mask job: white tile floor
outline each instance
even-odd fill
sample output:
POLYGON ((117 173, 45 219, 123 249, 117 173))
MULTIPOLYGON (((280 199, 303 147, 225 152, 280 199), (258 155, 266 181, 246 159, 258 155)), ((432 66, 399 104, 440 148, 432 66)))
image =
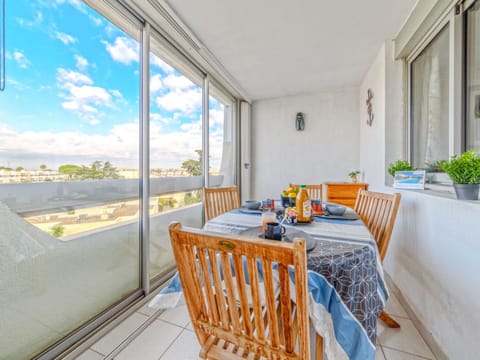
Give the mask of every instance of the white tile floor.
MULTIPOLYGON (((190 324, 187 310, 184 305, 165 312, 160 315, 128 345, 122 349, 122 342, 155 313, 145 305, 78 357, 76 360, 98 360, 112 357, 119 360, 129 359, 147 360, 151 359, 160 360, 190 360, 198 359, 199 346, 190 324)), ((380 320, 378 324, 377 352, 375 360, 412 360, 435 359, 434 355, 424 341, 395 296, 391 294, 386 309, 401 325, 400 329, 388 329, 380 320)))

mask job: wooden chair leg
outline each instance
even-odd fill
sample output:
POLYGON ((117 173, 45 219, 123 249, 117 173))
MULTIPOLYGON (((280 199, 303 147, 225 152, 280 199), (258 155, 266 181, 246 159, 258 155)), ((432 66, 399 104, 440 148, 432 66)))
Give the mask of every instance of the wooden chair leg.
POLYGON ((315 360, 323 360, 323 338, 319 335, 317 333, 316 337, 315 356, 315 360))
POLYGON ((400 324, 393 319, 389 314, 384 311, 382 311, 379 317, 388 327, 393 328, 400 328, 400 324))

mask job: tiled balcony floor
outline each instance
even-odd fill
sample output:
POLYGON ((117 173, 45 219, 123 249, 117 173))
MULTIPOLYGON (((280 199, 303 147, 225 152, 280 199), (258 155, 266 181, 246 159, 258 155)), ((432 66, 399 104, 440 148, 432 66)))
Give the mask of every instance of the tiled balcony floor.
MULTIPOLYGON (((191 326, 186 306, 181 306, 164 312, 155 319, 152 323, 124 348, 121 343, 155 313, 145 305, 78 357, 76 360, 120 359, 125 360, 148 360, 152 359, 159 360, 183 360, 198 359, 199 346, 191 326)), ((434 355, 424 341, 393 293, 392 292, 387 305, 387 312, 395 318, 401 325, 401 329, 390 329, 384 326, 382 322, 378 322, 378 332, 376 360, 412 360, 435 359, 434 355)))

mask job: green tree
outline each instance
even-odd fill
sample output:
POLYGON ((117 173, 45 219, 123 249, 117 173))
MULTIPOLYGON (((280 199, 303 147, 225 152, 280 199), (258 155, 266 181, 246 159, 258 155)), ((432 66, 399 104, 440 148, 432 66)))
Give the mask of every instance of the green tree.
POLYGON ((47 169, 47 165, 43 164, 41 164, 39 168, 41 169, 39 170, 43 170, 43 171, 47 169))
POLYGON ((187 192, 184 197, 184 204, 186 205, 190 205, 192 204, 201 202, 202 199, 201 198, 202 196, 201 191, 194 191, 190 192, 187 192))
POLYGON ((117 179, 121 178, 120 174, 118 169, 113 166, 109 161, 103 162, 98 160, 93 162, 90 166, 82 166, 67 164, 59 167, 59 172, 68 175, 70 180, 75 179, 85 180, 90 179, 117 179))
POLYGON ((55 225, 50 228, 51 231, 51 235, 57 238, 63 236, 65 229, 63 225, 59 224, 55 225))
POLYGON ((198 176, 202 175, 202 161, 203 157, 202 150, 195 150, 198 156, 198 160, 195 160, 191 159, 187 160, 182 163, 181 168, 185 170, 190 176, 198 176))
POLYGON ((25 170, 26 169, 20 166, 18 166, 15 170, 18 172, 25 170))
POLYGON ((67 164, 59 166, 58 171, 59 173, 67 175, 70 180, 75 179, 78 175, 80 171, 81 167, 77 165, 67 164))
POLYGON ((168 204, 170 208, 174 208, 176 203, 177 203, 177 200, 172 197, 168 199, 168 204))

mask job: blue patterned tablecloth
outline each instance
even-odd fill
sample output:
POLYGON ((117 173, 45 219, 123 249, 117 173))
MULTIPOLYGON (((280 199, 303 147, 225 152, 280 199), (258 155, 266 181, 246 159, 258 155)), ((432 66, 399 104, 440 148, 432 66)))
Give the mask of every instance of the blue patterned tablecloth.
MULTIPOLYGON (((359 220, 332 220, 316 217, 312 223, 286 226, 303 231, 316 241, 316 245, 307 254, 310 318, 315 329, 324 339, 324 348, 327 359, 339 360, 344 359, 366 360, 375 358, 376 328, 377 319, 386 302, 388 292, 383 277, 383 271, 374 239, 364 224, 359 220)), ((261 225, 261 214, 235 210, 212 219, 203 226, 206 231, 233 234, 240 234, 261 225)), ((176 296, 181 290, 178 278, 174 278, 168 287, 163 290, 160 295, 151 302, 150 306, 158 308, 165 304, 165 296, 176 296)))

